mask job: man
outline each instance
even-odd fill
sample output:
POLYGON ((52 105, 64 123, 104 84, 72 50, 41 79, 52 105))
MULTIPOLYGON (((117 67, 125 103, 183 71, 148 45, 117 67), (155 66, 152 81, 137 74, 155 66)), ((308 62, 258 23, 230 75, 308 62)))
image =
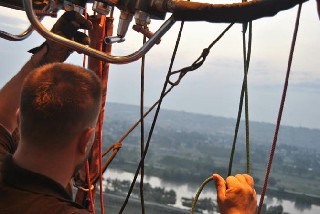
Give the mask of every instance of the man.
MULTIPOLYGON (((93 72, 73 65, 51 62, 63 62, 71 52, 67 48, 47 41, 45 44, 34 50, 34 54, 15 77, 14 77, 0 90, 0 213, 5 214, 30 213, 34 214, 41 213, 89 213, 73 201, 66 188, 75 171, 79 169, 87 158, 93 142, 96 124, 101 102, 101 84, 93 72), (21 137, 17 147, 11 135, 17 126, 21 137)), ((214 175, 218 192, 218 201, 221 212, 226 214, 233 213, 254 213, 256 201, 252 178, 247 175, 239 175, 227 178, 227 190, 224 180, 218 175, 214 175)), ((87 44, 89 40, 85 35, 76 31, 80 28, 90 29, 93 25, 76 12, 66 12, 53 27, 53 31, 68 38, 87 44)))
MULTIPOLYGON (((19 73, 8 82, 0 91, 0 148, 1 158, 0 213, 89 213, 79 205, 73 202, 66 188, 75 171, 79 169, 87 158, 94 139, 95 128, 101 104, 101 87, 99 79, 93 72, 73 65, 57 63, 51 64, 46 63, 64 61, 70 52, 68 49, 49 42, 34 50, 35 54, 24 66, 19 73), (17 148, 10 135, 17 126, 19 130, 21 139, 17 148), (35 70, 33 70, 41 65, 45 65, 35 70)), ((89 40, 85 35, 77 31, 80 28, 90 29, 92 25, 78 13, 70 12, 64 14, 54 26, 53 31, 69 38, 85 43, 89 40)))

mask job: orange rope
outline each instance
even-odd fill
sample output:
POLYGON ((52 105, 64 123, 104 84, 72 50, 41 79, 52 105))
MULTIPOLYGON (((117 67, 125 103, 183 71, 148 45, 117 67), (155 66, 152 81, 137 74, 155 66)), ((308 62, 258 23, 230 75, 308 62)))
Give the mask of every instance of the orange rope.
MULTIPOLYGON (((101 213, 104 214, 104 196, 102 187, 103 175, 102 152, 102 135, 103 129, 104 111, 104 105, 103 105, 101 110, 100 125, 100 135, 99 154, 99 166, 100 184, 100 197, 101 209, 101 213)), ((100 23, 99 25, 104 29, 105 29, 106 25, 106 17, 107 16, 103 15, 101 17, 100 23)), ((101 81, 103 78, 103 72, 105 68, 103 65, 102 61, 101 63, 102 63, 100 75, 101 81)), ((104 30, 104 35, 104 37, 106 33, 104 30)), ((104 102, 106 101, 105 99, 104 102)))
POLYGON ((103 116, 103 109, 102 109, 100 114, 99 121, 99 149, 98 147, 99 153, 99 167, 100 185, 100 199, 101 213, 104 214, 104 202, 103 187, 102 183, 103 179, 102 174, 102 138, 103 116))
MULTIPOLYGON (((95 214, 94 200, 92 191, 94 190, 91 187, 90 169, 89 165, 89 161, 87 159, 86 164, 86 171, 88 184, 88 188, 90 200, 91 205, 92 213, 95 214)), ((83 57, 83 61, 82 65, 84 69, 86 66, 87 57, 84 53, 83 57)), ((84 15, 87 20, 87 15, 88 15, 87 13, 86 6, 85 8, 84 15)), ((86 33, 86 30, 84 30, 84 33, 86 33)))
POLYGON ((94 201, 92 191, 91 184, 90 173, 89 166, 89 162, 87 159, 86 164, 86 170, 88 182, 88 188, 90 200, 91 205, 92 213, 95 214, 94 203, 94 201))
POLYGON ((101 19, 99 26, 104 28, 105 26, 106 21, 106 17, 107 16, 103 15, 102 14, 101 19))

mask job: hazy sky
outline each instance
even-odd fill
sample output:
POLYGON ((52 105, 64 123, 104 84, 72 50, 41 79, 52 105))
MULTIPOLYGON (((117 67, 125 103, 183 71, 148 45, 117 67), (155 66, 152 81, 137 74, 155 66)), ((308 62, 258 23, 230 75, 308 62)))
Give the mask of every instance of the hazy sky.
MULTIPOLYGON (((242 25, 235 25, 212 50, 205 63, 199 70, 189 73, 183 80, 164 100, 163 108, 236 118, 243 75, 242 52, 242 25)), ((286 69, 297 10, 297 6, 291 10, 282 12, 271 18, 266 18, 253 22, 253 45, 251 62, 249 74, 249 108, 251 120, 275 123, 279 106, 286 69)), ((293 63, 288 94, 285 106, 282 124, 315 128, 320 128, 320 69, 320 22, 316 10, 315 0, 310 0, 303 5, 300 25, 293 63)), ((165 79, 180 23, 176 23, 174 27, 162 38, 161 44, 153 48, 146 56, 145 99, 146 105, 150 105, 158 99, 165 79)), ((178 69, 191 64, 200 54, 203 48, 209 45, 227 25, 201 22, 186 23, 174 68, 178 69)), ((139 104, 140 84, 140 61, 125 65, 111 65, 108 90, 108 101, 132 104, 139 104)), ((21 42, 10 42, 0 38, 0 60, 2 69, 0 75, 0 86, 4 85, 16 72, 30 56, 26 51, 31 48, 41 44, 43 40, 36 32, 31 37, 21 42)), ((4 30, 14 33, 20 33, 28 26, 28 22, 23 12, 0 8, 1 19, 0 30, 4 30)), ((127 55, 135 51, 141 46, 142 36, 130 30, 127 35, 127 41, 113 46, 113 55, 127 55)), ((82 55, 75 54, 67 61, 80 65, 82 61, 82 55)), ((150 29, 155 31, 164 21, 152 21, 150 29)), ((49 29, 55 19, 47 18, 44 23, 49 29)), ((234 2, 236 1, 207 1, 204 2, 234 2)))

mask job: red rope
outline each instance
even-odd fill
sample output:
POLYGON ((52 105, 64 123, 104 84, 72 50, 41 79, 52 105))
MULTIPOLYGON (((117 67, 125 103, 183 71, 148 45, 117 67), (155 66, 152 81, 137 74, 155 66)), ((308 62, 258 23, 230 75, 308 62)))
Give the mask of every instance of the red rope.
POLYGON ((102 183, 103 179, 102 174, 102 134, 103 120, 104 110, 102 109, 100 114, 99 121, 99 149, 99 165, 100 187, 100 200, 101 210, 101 214, 104 214, 104 202, 103 187, 102 183))
POLYGON ((95 214, 94 203, 92 191, 91 185, 90 172, 89 166, 89 162, 87 159, 86 164, 86 172, 87 174, 88 188, 90 200, 92 211, 93 214, 95 214))
POLYGON ((271 169, 272 164, 276 146, 277 142, 278 134, 280 126, 283 110, 286 97, 289 79, 291 68, 293 56, 299 25, 300 16, 301 12, 302 4, 299 4, 299 6, 296 20, 294 33, 291 46, 290 55, 289 57, 287 71, 282 96, 279 110, 278 115, 277 122, 270 154, 269 160, 267 166, 264 183, 261 194, 259 205, 257 212, 257 214, 260 214, 263 205, 264 197, 266 192, 268 180, 271 169))
MULTIPOLYGON (((88 188, 90 200, 91 205, 92 213, 95 214, 95 211, 94 200, 91 186, 92 186, 91 182, 90 173, 89 161, 87 159, 86 164, 86 171, 88 184, 88 188)), ((82 65, 84 69, 86 66, 86 64, 87 58, 85 54, 83 56, 83 61, 82 65)), ((86 6, 85 8, 84 15, 87 20, 87 15, 86 6)), ((86 33, 86 30, 84 30, 84 33, 86 33)))
MULTIPOLYGON (((103 170, 102 157, 103 159, 102 152, 102 142, 103 142, 102 138, 104 115, 104 106, 103 104, 100 111, 99 122, 99 145, 98 149, 99 155, 99 167, 99 173, 100 181, 99 179, 100 189, 100 198, 101 214, 104 214, 105 212, 104 207, 104 203, 103 184, 103 170)), ((106 33, 105 34, 106 20, 106 16, 102 14, 99 26, 103 28, 101 29, 104 29, 103 37, 104 37, 106 33)), ((100 70, 99 68, 100 78, 103 83, 103 72, 105 68, 103 65, 102 61, 100 61, 100 70)), ((103 97, 103 102, 106 102, 105 97, 103 97)), ((101 47, 101 52, 102 50, 102 45, 101 47)))
MULTIPOLYGON (((104 111, 104 107, 102 107, 100 112, 99 121, 99 145, 98 149, 99 153, 99 174, 100 180, 99 178, 100 190, 100 200, 101 210, 101 214, 104 214, 104 202, 103 187, 102 183, 103 179, 103 171, 102 166, 103 168, 102 159, 102 137, 103 127, 104 111)), ((100 73, 101 74, 100 78, 102 79, 102 69, 100 73)))

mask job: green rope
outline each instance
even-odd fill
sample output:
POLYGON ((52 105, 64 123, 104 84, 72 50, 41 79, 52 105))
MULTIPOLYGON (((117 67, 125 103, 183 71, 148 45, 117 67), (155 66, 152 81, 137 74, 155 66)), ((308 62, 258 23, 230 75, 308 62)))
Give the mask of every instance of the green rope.
POLYGON ((189 213, 193 214, 194 212, 195 207, 199 197, 202 191, 206 184, 210 182, 210 181, 214 179, 213 178, 212 176, 208 178, 201 184, 201 185, 197 191, 196 195, 192 203, 191 212, 189 213))
POLYGON ((235 148, 237 140, 238 133, 240 124, 242 110, 244 94, 244 79, 243 82, 240 97, 238 113, 235 129, 234 137, 233 139, 233 143, 231 151, 229 163, 228 176, 230 176, 232 172, 233 160, 234 158, 235 148))
POLYGON ((247 174, 250 174, 250 139, 249 122, 249 118, 248 93, 248 74, 251 51, 252 33, 252 22, 250 22, 249 25, 249 37, 248 48, 248 52, 247 54, 246 45, 246 31, 248 24, 243 24, 243 49, 244 69, 244 84, 245 112, 245 117, 246 135, 246 158, 247 162, 246 169, 247 174))
POLYGON ((251 55, 252 35, 252 22, 249 22, 249 30, 248 47, 248 51, 247 53, 246 49, 245 32, 246 34, 247 25, 243 24, 243 42, 244 69, 244 76, 240 97, 238 113, 237 118, 234 135, 232 147, 230 156, 228 174, 229 177, 232 173, 232 169, 235 150, 238 135, 240 124, 243 105, 243 101, 245 100, 245 108, 246 120, 245 118, 246 126, 246 147, 247 169, 247 173, 250 174, 250 140, 249 135, 250 137, 249 128, 249 120, 248 99, 248 94, 247 77, 249 69, 251 55))
MULTIPOLYGON (((142 157, 144 150, 144 116, 143 118, 144 112, 144 92, 145 80, 144 82, 145 76, 145 55, 143 55, 141 59, 141 82, 140 101, 140 116, 141 120, 140 127, 141 127, 140 132, 141 137, 140 141, 141 157, 142 157)), ((141 167, 140 174, 140 193, 141 213, 144 214, 145 214, 145 210, 144 187, 144 180, 145 164, 143 160, 141 167)), ((147 43, 146 42, 146 37, 144 34, 143 39, 143 44, 147 43)))

